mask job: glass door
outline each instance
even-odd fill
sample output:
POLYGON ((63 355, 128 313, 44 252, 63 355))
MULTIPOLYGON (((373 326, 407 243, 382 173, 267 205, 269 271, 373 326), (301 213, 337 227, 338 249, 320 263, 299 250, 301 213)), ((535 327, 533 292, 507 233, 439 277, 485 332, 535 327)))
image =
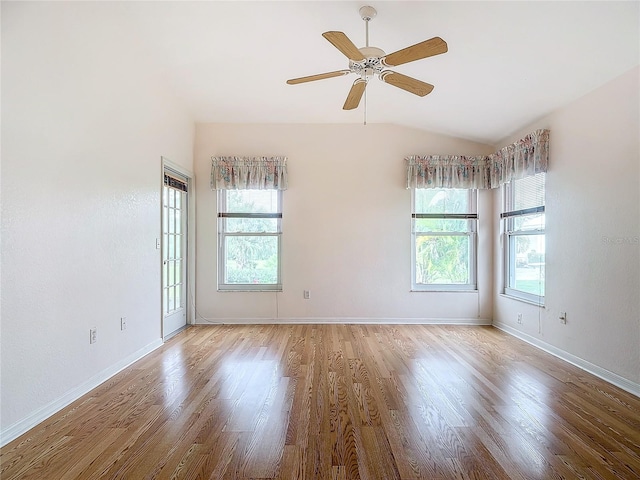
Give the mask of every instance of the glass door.
POLYGON ((162 243, 162 299, 163 321, 163 335, 165 339, 183 329, 187 325, 186 287, 187 215, 188 179, 175 172, 165 168, 164 175, 162 228, 163 232, 162 243))

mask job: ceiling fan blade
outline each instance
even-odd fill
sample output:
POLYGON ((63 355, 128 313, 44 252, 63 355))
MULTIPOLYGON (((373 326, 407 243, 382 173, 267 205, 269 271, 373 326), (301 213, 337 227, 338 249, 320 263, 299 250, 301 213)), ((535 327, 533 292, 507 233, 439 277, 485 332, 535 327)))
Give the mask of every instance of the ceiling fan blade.
POLYGON ((321 34, 340 51, 351 60, 361 61, 366 59, 360 51, 343 32, 335 31, 331 31, 321 34))
POLYGON ((350 73, 350 70, 340 70, 338 71, 330 72, 314 75, 308 76, 287 80, 286 83, 291 85, 308 82, 330 78, 341 76, 345 75, 350 73))
POLYGON ((400 65, 439 54, 447 53, 448 49, 446 42, 438 36, 387 55, 381 61, 387 66, 395 66, 400 65))
POLYGON ((411 77, 389 70, 386 70, 380 73, 380 79, 384 82, 419 96, 425 96, 433 90, 434 86, 411 77))
POLYGON ((367 83, 366 81, 359 78, 353 83, 343 107, 344 110, 351 110, 357 108, 359 104, 365 90, 367 83))

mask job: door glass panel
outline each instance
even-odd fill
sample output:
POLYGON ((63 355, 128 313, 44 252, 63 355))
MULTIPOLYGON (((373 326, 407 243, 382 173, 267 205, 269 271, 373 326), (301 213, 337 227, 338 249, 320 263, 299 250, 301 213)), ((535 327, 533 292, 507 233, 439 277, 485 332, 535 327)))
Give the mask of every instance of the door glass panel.
POLYGON ((186 306, 184 279, 186 236, 184 232, 186 217, 187 197, 187 193, 177 188, 165 185, 163 189, 162 236, 162 256, 163 260, 162 269, 163 295, 162 304, 165 327, 171 324, 169 332, 176 324, 176 318, 186 318, 182 309, 186 306))
POLYGON ((175 221, 174 228, 174 232, 176 233, 180 233, 181 219, 181 211, 177 209, 175 210, 174 211, 174 223, 175 221))
POLYGON ((182 250, 181 251, 182 244, 181 246, 182 240, 182 236, 180 235, 176 235, 175 238, 175 257, 176 259, 180 259, 182 250))
POLYGON ((178 284, 182 283, 182 261, 178 260, 174 262, 174 284, 178 284))
POLYGON ((169 207, 168 212, 168 233, 175 233, 174 218, 174 214, 175 210, 171 207, 169 207))
POLYGON ((170 286, 167 290, 168 294, 168 310, 169 312, 175 309, 175 288, 170 286))
POLYGON ((173 235, 169 235, 168 244, 168 258, 170 259, 174 259, 175 257, 175 236, 173 235))
POLYGON ((181 285, 176 285, 175 288, 175 303, 176 301, 175 307, 176 309, 182 307, 181 300, 182 300, 181 295, 181 285))

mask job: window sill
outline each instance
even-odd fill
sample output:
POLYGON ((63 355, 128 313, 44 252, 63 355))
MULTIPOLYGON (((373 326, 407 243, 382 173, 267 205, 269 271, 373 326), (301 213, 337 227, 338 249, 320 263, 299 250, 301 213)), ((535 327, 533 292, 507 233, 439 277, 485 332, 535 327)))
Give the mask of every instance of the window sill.
POLYGON ((546 304, 515 296, 502 293, 500 293, 499 296, 508 299, 513 300, 524 303, 539 307, 544 309, 546 304))
POLYGON ((246 293, 259 292, 271 292, 280 293, 283 291, 282 288, 274 289, 276 288, 257 288, 253 289, 239 288, 226 288, 222 289, 218 288, 216 292, 223 293, 235 293, 242 292, 246 293))
POLYGON ((410 292, 414 293, 478 293, 477 289, 470 288, 466 289, 446 289, 442 288, 440 289, 411 289, 410 292))

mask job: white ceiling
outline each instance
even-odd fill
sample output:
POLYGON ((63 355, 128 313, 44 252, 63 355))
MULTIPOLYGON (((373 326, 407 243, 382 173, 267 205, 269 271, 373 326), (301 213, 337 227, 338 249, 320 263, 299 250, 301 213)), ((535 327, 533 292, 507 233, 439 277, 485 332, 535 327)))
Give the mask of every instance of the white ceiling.
MULTIPOLYGON (((374 79, 367 88, 367 119, 369 123, 394 123, 494 144, 535 120, 585 94, 640 63, 639 30, 640 2, 564 2, 492 2, 370 1, 379 14, 370 24, 370 43, 389 53, 438 35, 448 43, 449 53, 399 66, 395 70, 435 85, 434 91, 423 99, 374 79)), ((198 122, 265 123, 362 123, 363 107, 351 112, 341 109, 355 75, 291 86, 286 84, 286 79, 347 68, 348 60, 320 35, 327 30, 344 31, 358 47, 364 46, 365 27, 357 10, 366 3, 349 1, 211 2, 139 2, 127 4, 125 12, 141 41, 198 122)))

